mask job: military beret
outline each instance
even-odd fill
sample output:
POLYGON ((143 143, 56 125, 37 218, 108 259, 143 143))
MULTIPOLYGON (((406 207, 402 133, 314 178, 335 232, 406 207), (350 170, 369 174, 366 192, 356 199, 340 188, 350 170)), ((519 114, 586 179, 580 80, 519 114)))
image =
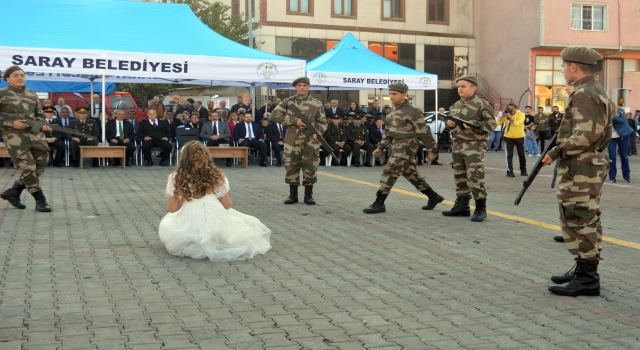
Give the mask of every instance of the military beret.
POLYGON ((402 93, 406 93, 408 91, 408 87, 405 83, 401 82, 395 82, 388 85, 388 89, 391 91, 397 91, 402 93))
POLYGON ((3 80, 7 81, 8 77, 14 72, 18 70, 24 71, 22 68, 16 65, 15 65, 8 67, 4 72, 2 77, 3 79, 3 80))
POLYGON ((43 110, 44 113, 55 113, 56 111, 54 107, 50 106, 46 107, 44 107, 43 110))
POLYGON ((374 118, 374 116, 370 114, 368 114, 368 113, 363 116, 368 119, 373 118, 374 118))
POLYGON ((332 119, 339 119, 341 118, 340 115, 332 113, 330 113, 326 115, 327 118, 332 119))
POLYGON ((294 87, 299 83, 305 83, 309 85, 310 85, 310 79, 307 77, 298 77, 300 78, 296 78, 292 83, 292 87, 293 85, 294 87))
POLYGON ((351 117, 352 117, 356 115, 356 112, 352 111, 347 114, 351 117))
POLYGON ((595 66, 598 62, 604 58, 596 51, 590 48, 584 47, 567 47, 561 53, 562 60, 576 63, 585 64, 595 66))
POLYGON ((80 113, 84 114, 89 112, 89 111, 88 107, 86 107, 80 106, 82 107, 77 107, 75 110, 76 113, 80 113))
POLYGON ((352 116, 348 115, 343 115, 342 118, 343 120, 347 120, 352 116))
POLYGON ((357 113, 356 112, 355 116, 352 117, 355 119, 362 119, 365 115, 365 113, 361 111, 357 113))
POLYGON ((477 80, 475 76, 469 75, 465 75, 467 76, 463 76, 457 79, 456 78, 456 82, 463 80, 468 82, 472 84, 477 86, 477 80))

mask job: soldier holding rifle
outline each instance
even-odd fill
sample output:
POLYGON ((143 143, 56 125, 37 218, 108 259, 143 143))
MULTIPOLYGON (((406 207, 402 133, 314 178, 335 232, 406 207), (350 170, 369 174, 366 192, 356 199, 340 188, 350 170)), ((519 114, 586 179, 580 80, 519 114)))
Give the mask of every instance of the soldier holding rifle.
POLYGON ((552 276, 552 281, 561 285, 548 287, 552 293, 569 296, 590 295, 600 295, 599 276, 597 270, 600 257, 599 243, 602 238, 602 228, 600 220, 600 196, 609 165, 609 159, 603 151, 607 149, 612 133, 612 117, 614 110, 605 90, 596 81, 593 75, 595 66, 603 57, 594 50, 584 47, 571 47, 563 50, 561 54, 563 61, 563 74, 568 84, 573 84, 576 90, 571 94, 558 133, 556 146, 549 150, 542 160, 543 164, 548 165, 557 160, 559 164, 558 168, 559 182, 557 195, 564 240, 568 251, 576 256, 576 266, 565 274, 552 276))

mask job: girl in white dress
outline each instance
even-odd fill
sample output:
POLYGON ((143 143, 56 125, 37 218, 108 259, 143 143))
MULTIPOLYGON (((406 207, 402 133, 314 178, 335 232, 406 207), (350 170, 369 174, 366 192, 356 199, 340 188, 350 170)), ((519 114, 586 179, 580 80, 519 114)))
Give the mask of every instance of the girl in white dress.
POLYGON ((243 214, 231 208, 232 202, 229 196, 229 183, 223 172, 214 165, 206 148, 201 142, 192 141, 185 144, 182 149, 176 171, 169 175, 166 191, 168 198, 168 212, 159 225, 159 236, 169 253, 181 257, 186 256, 196 259, 208 258, 217 262, 248 259, 258 254, 264 254, 271 249, 270 240, 271 230, 254 217, 243 214))

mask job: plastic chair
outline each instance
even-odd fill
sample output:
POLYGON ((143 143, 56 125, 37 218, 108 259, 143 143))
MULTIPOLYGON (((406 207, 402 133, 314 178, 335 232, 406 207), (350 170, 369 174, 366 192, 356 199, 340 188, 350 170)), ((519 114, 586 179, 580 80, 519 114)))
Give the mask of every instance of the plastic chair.
POLYGON ((176 162, 180 161, 179 160, 179 155, 181 147, 188 142, 199 139, 199 130, 195 129, 191 129, 177 128, 176 131, 175 146, 174 146, 176 154, 176 162))

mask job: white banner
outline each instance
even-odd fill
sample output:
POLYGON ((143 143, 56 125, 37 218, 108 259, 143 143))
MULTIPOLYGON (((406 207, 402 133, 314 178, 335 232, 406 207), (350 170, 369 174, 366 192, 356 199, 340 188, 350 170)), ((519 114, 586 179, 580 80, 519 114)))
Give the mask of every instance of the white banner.
POLYGON ((166 83, 190 81, 229 81, 260 85, 277 82, 289 83, 305 73, 305 62, 301 60, 278 60, 266 61, 257 59, 147 53, 89 50, 44 49, 9 47, 0 47, 0 69, 5 69, 12 65, 19 65, 26 71, 51 74, 47 80, 66 80, 70 78, 77 82, 78 76, 103 75, 111 76, 110 81, 147 82, 145 78, 165 80, 166 83))
POLYGON ((329 86, 338 88, 363 89, 386 89, 389 84, 396 82, 403 82, 408 85, 410 90, 433 90, 437 89, 437 76, 433 75, 427 75, 423 76, 417 75, 402 75, 398 76, 383 74, 342 73, 338 72, 326 72, 308 71, 307 76, 310 80, 312 86, 329 86))

